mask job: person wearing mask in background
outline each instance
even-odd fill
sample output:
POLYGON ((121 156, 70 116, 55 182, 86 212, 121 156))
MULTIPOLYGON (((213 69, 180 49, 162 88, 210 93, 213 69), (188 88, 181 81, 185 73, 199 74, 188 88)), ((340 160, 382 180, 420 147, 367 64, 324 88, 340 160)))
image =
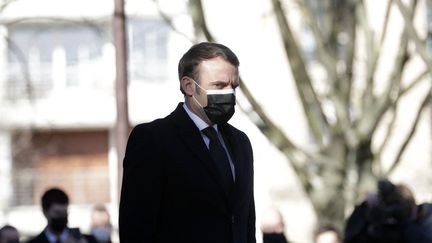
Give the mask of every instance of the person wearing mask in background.
POLYGON ((0 229, 0 243, 18 243, 20 242, 19 238, 20 238, 18 230, 14 227, 10 225, 6 225, 0 229))
POLYGON ((261 229, 263 236, 263 243, 288 243, 288 240, 286 238, 284 231, 285 224, 284 223, 283 217, 279 210, 278 209, 274 207, 270 207, 264 212, 263 217, 261 223, 261 229))
MULTIPOLYGON (((246 134, 227 123, 234 113, 235 100, 235 90, 239 85, 238 57, 227 47, 220 44, 203 42, 192 46, 182 57, 178 66, 180 88, 185 100, 167 117, 136 126, 132 131, 129 137, 123 164, 123 179, 120 202, 119 219, 120 242, 127 243, 255 243, 255 212, 253 188, 253 157, 251 144, 246 134)), ((164 102, 165 93, 160 93, 160 99, 152 102, 164 102)))
POLYGON ((110 219, 110 215, 105 206, 101 205, 96 205, 93 209, 91 217, 91 234, 95 237, 98 242, 99 243, 111 243, 111 237, 112 227, 110 219))
POLYGON ((71 228, 67 227, 68 221, 68 211, 69 199, 65 192, 58 188, 51 188, 44 193, 41 200, 43 213, 47 221, 47 225, 45 229, 38 235, 29 241, 27 243, 97 243, 96 239, 92 236, 86 235, 81 234, 78 228, 71 228))

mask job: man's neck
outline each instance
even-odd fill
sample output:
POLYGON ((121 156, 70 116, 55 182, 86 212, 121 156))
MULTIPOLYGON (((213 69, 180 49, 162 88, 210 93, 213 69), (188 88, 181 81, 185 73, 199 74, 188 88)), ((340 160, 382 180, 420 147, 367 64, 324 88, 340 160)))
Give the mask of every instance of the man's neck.
POLYGON ((185 110, 189 116, 193 121, 197 127, 201 130, 209 126, 213 126, 214 124, 207 119, 203 119, 199 114, 197 114, 198 112, 194 110, 192 105, 188 103, 188 100, 186 100, 183 106, 185 110))

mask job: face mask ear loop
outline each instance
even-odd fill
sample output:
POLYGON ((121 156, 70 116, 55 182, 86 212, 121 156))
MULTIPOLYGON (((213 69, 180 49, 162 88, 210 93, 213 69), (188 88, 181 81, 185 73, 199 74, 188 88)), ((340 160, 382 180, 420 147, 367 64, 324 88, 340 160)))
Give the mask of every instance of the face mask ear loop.
POLYGON ((207 90, 201 87, 195 80, 191 78, 194 83, 201 89, 206 92, 207 95, 207 90))
POLYGON ((204 107, 200 104, 200 103, 195 97, 193 94, 192 96, 195 101, 195 103, 196 101, 198 105, 202 108, 204 107))
MULTIPOLYGON (((206 92, 207 95, 207 90, 206 90, 199 85, 195 80, 191 78, 191 79, 198 87, 206 92)), ((192 95, 193 98, 202 109, 203 107, 200 102, 196 99, 194 95, 192 95)))

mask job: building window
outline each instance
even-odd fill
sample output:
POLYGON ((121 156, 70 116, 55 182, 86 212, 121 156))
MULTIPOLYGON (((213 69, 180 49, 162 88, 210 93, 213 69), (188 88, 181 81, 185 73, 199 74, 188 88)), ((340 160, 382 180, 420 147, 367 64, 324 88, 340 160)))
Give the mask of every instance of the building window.
POLYGON ((53 131, 50 132, 16 133, 13 137, 13 168, 12 172, 13 184, 13 192, 12 205, 17 206, 39 204, 40 198, 44 191, 52 187, 59 187, 66 191, 70 198, 72 203, 81 204, 93 204, 110 202, 109 191, 108 152, 108 131, 53 131))
MULTIPOLYGON (((20 24, 9 27, 8 58, 8 90, 7 94, 9 99, 24 97, 29 94, 36 98, 44 95, 56 87, 72 87, 80 85, 80 82, 85 81, 79 71, 84 68, 83 65, 96 62, 102 58, 102 52, 104 44, 109 41, 109 37, 102 27, 95 25, 72 24, 68 25, 56 24, 20 24)), ((91 75, 89 72, 84 75, 91 75)))
POLYGON ((151 82, 163 81, 167 79, 168 75, 167 65, 168 61, 167 47, 168 45, 168 36, 169 30, 165 22, 161 20, 152 20, 132 19, 128 21, 129 43, 129 71, 131 80, 151 82))

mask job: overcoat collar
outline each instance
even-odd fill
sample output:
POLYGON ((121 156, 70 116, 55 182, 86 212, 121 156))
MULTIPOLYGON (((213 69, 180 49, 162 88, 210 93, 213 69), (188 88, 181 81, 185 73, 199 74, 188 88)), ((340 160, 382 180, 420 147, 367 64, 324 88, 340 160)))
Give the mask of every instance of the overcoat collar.
POLYGON ((241 193, 245 179, 244 176, 244 172, 242 165, 241 147, 239 142, 233 132, 233 128, 227 124, 223 124, 219 126, 222 135, 227 146, 235 168, 236 178, 233 191, 229 192, 225 190, 219 173, 216 166, 213 162, 206 146, 202 138, 201 133, 183 108, 183 103, 179 103, 176 109, 168 116, 175 128, 175 130, 180 138, 184 141, 186 146, 190 149, 192 153, 202 161, 207 171, 214 180, 227 202, 229 207, 231 207, 232 196, 236 197, 241 193))

